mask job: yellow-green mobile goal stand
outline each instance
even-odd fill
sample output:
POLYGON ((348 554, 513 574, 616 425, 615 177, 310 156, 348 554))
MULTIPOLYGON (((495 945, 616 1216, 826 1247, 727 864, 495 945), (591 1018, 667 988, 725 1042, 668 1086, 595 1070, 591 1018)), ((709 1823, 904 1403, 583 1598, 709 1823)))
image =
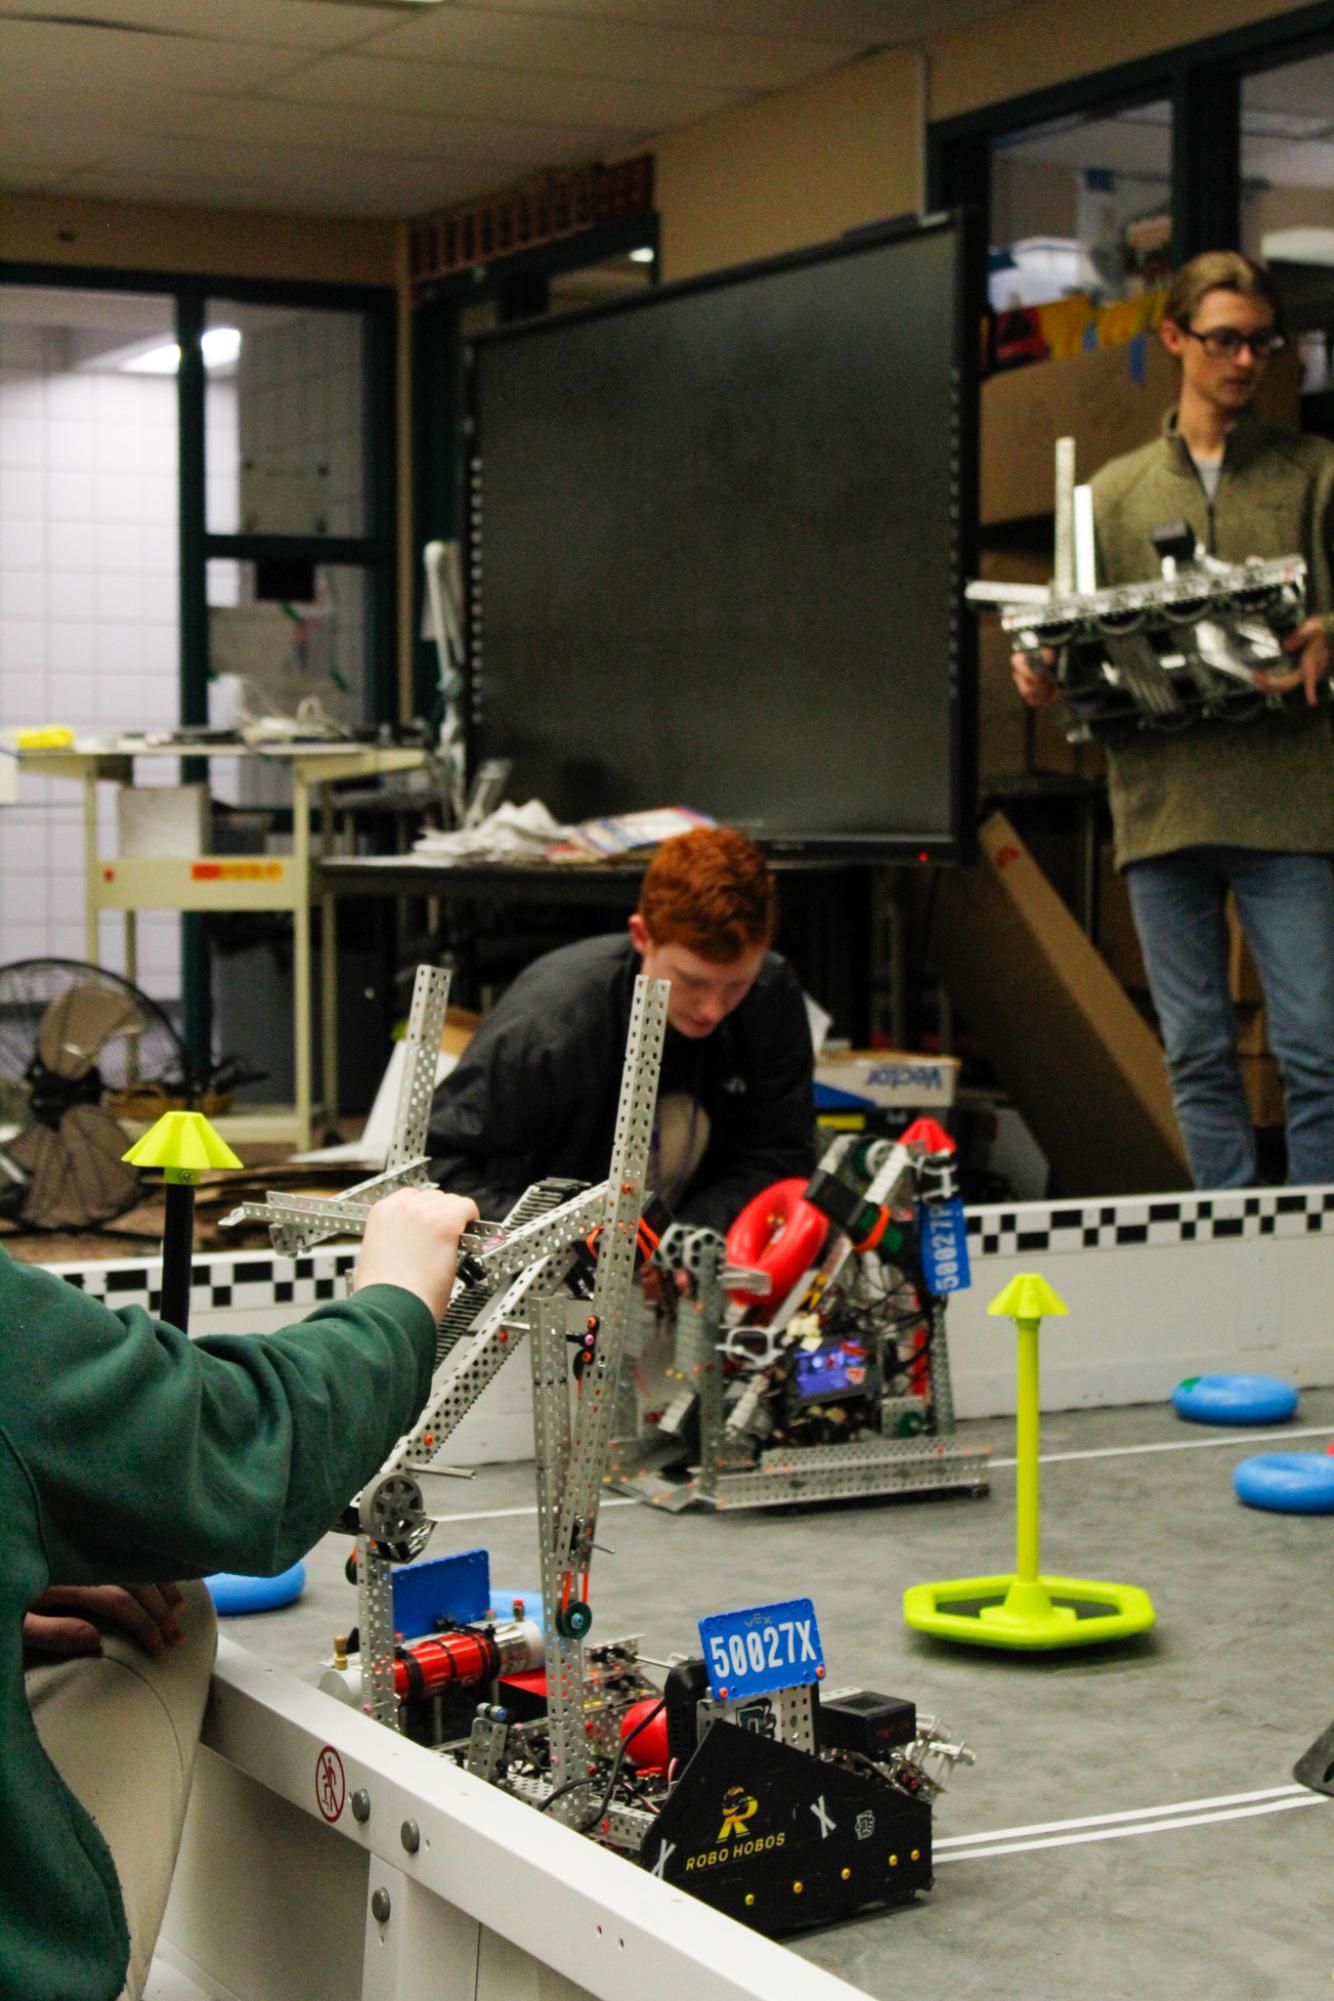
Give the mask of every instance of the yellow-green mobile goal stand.
POLYGON ((160 1313, 162 1319, 183 1332, 188 1332, 193 1241, 194 1189, 206 1168, 239 1168, 242 1163, 201 1112, 179 1110, 166 1112, 122 1157, 131 1165, 162 1168, 166 1185, 160 1313))
POLYGON ((904 1615, 907 1625, 938 1637, 973 1645, 1021 1650, 1044 1650, 1091 1645, 1127 1637, 1152 1627, 1156 1619, 1150 1597, 1136 1586, 1039 1574, 1038 1339, 1041 1317, 1066 1314, 1067 1309, 1039 1274, 1020 1274, 992 1301, 988 1313, 1015 1319, 1018 1339, 1017 1443, 1017 1572, 916 1585, 904 1592, 904 1615))

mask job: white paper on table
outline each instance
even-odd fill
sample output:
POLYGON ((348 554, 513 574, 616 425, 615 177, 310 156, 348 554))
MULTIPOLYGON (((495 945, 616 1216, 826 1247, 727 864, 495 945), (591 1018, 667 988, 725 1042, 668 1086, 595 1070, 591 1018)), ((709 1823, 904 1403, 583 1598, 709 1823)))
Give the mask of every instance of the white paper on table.
POLYGON ((803 996, 814 1053, 818 1057, 824 1045, 833 1018, 810 994, 803 991, 803 996))
MULTIPOLYGON (((391 1143, 406 1055, 406 1044, 401 1040, 394 1043, 390 1058, 360 1139, 291 1156, 295 1164, 362 1164, 383 1169, 391 1143)), ((454 1054, 440 1052, 437 1057, 434 1081, 436 1085, 453 1070, 458 1059, 454 1054)))

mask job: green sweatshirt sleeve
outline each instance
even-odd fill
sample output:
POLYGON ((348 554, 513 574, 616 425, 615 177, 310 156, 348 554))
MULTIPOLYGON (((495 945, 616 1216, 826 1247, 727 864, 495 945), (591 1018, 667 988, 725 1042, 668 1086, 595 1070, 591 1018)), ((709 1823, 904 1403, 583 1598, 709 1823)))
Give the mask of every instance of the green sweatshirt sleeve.
POLYGON ((0 1256, 0 1421, 37 1497, 48 1574, 62 1582, 131 1581, 201 1575, 220 1569, 270 1575, 296 1560, 330 1527, 342 1507, 377 1470, 427 1398, 434 1359, 434 1327, 430 1311, 416 1295, 390 1284, 367 1287, 348 1300, 317 1307, 303 1323, 267 1336, 211 1336, 193 1341, 135 1308, 113 1313, 57 1277, 0 1256))

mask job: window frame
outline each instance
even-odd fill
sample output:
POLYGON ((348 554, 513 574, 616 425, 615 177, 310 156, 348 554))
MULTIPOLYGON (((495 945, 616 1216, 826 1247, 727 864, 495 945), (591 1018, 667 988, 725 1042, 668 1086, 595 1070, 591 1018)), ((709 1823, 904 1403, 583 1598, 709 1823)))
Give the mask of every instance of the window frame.
POLYGON ((969 203, 982 213, 986 241, 991 235, 991 164, 995 140, 1064 118, 1111 116, 1136 104, 1165 97, 1172 105, 1172 208, 1174 262, 1180 263, 1205 250, 1236 245, 1241 230, 1241 94, 1243 78, 1334 50, 1334 0, 1316 4, 995 103, 927 126, 927 207, 931 209, 969 203))
MULTIPOLYGON (((209 668, 207 564, 217 557, 249 562, 265 555, 361 567, 371 582, 367 662, 371 718, 377 724, 398 718, 398 525, 396 352, 399 300, 393 286, 344 285, 294 280, 261 280, 223 274, 15 260, 4 265, 0 286, 149 294, 172 300, 181 359, 177 373, 179 634, 178 639, 179 720, 183 726, 207 723, 209 668), (228 302, 360 312, 365 323, 364 432, 367 535, 354 538, 211 534, 207 527, 205 469, 205 372, 200 342, 209 303, 228 302)), ((212 1041, 208 956, 202 918, 188 912, 181 917, 183 1026, 186 1044, 197 1064, 206 1066, 212 1041)), ((182 775, 187 781, 207 779, 205 761, 183 758, 182 775)))

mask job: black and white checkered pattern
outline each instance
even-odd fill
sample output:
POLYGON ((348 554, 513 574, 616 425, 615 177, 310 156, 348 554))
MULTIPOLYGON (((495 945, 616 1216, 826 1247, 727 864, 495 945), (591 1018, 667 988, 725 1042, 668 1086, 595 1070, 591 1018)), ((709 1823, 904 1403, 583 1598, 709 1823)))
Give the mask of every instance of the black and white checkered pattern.
MULTIPOLYGON (((1311 1188, 1087 1201, 976 1206, 966 1211, 971 1259, 1109 1251, 1128 1246, 1165 1247, 1237 1238, 1292 1237, 1322 1233, 1334 1236, 1334 1189, 1311 1188)), ((352 1248, 318 1249, 293 1261, 261 1252, 196 1257, 191 1295, 192 1313, 261 1311, 291 1304, 295 1316, 319 1303, 342 1296, 357 1253, 352 1248)), ((52 1265, 51 1270, 112 1307, 137 1305, 155 1314, 159 1307, 160 1259, 123 1259, 97 1263, 52 1265)))
POLYGON ((1088 1202, 985 1206, 967 1211, 969 1252, 974 1258, 995 1255, 1006 1257, 1112 1250, 1127 1246, 1164 1247, 1236 1238, 1291 1237, 1317 1233, 1334 1234, 1334 1189, 1310 1188, 1160 1197, 1121 1198, 1088 1202))
MULTIPOLYGON (((352 1248, 317 1249, 292 1261, 261 1252, 196 1257, 192 1265, 191 1316, 223 1310, 258 1311, 291 1304, 295 1316, 323 1301, 342 1298, 357 1254, 352 1248)), ((52 1264, 51 1271, 113 1308, 138 1306, 155 1315, 159 1312, 161 1260, 155 1259, 117 1259, 102 1263, 52 1264)))

